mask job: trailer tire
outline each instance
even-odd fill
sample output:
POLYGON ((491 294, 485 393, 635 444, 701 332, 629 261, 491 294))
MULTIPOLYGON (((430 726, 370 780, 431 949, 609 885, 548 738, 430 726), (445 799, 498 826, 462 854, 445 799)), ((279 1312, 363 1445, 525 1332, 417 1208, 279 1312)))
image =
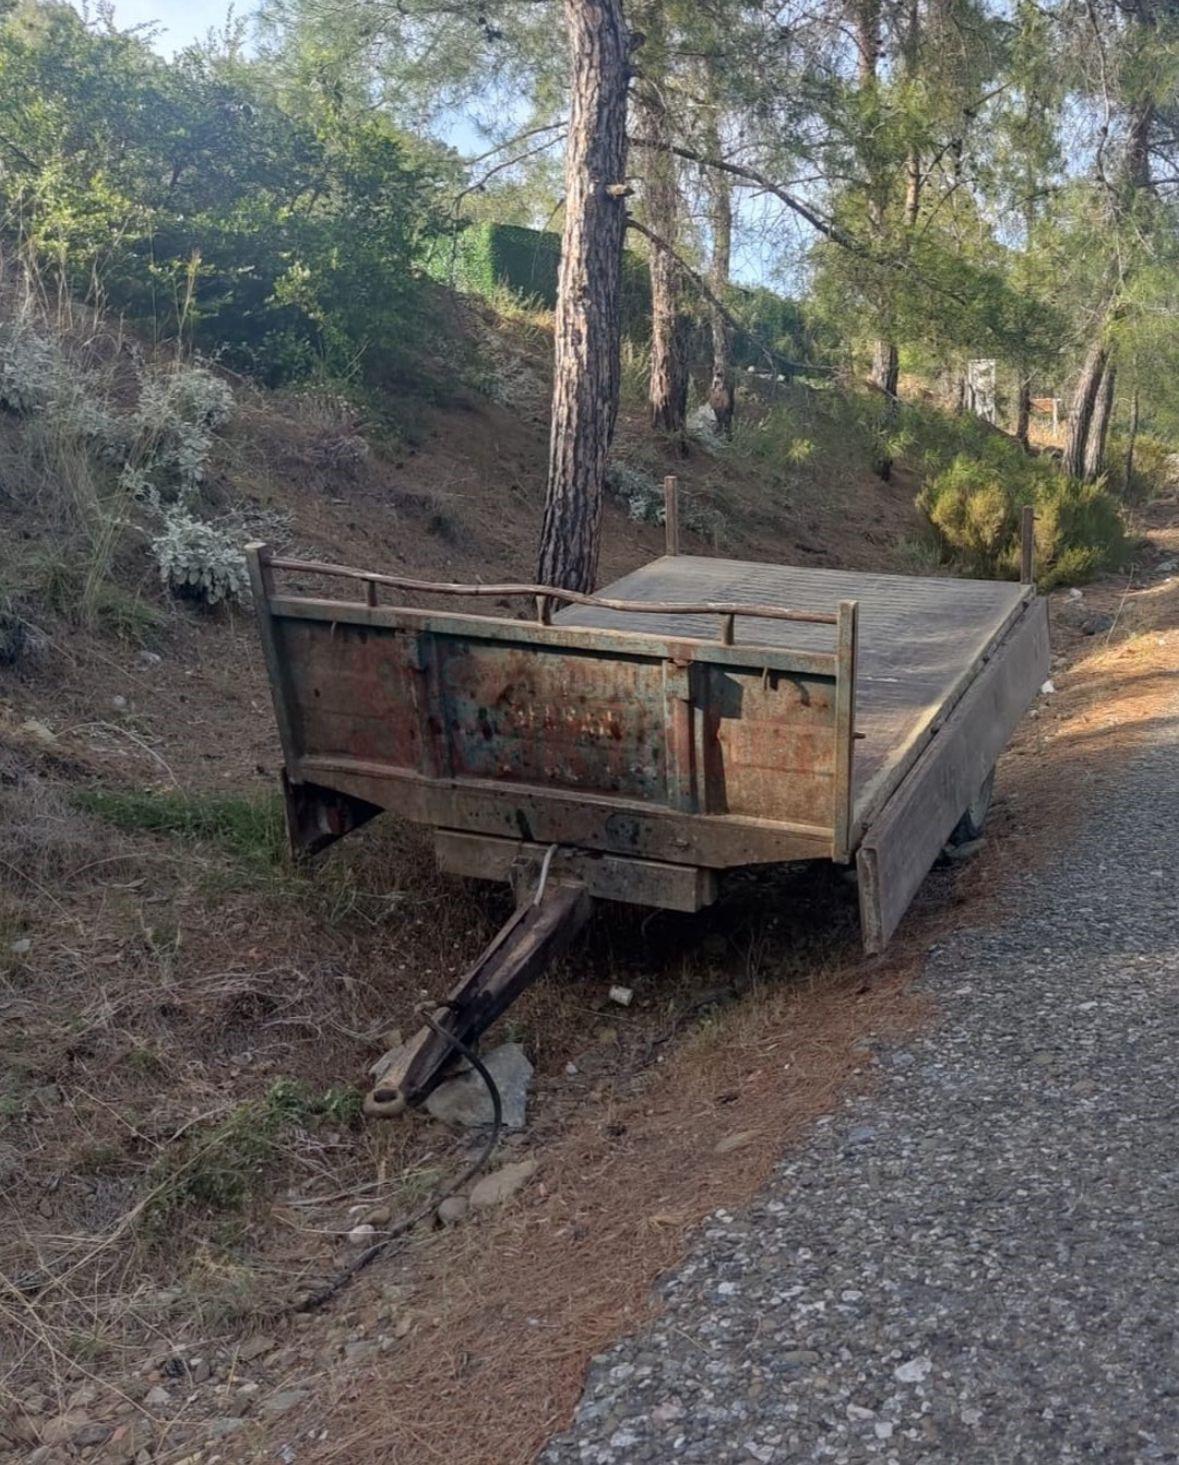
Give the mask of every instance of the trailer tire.
POLYGON ((991 805, 995 775, 995 771, 993 767, 981 784, 977 794, 964 811, 947 841, 948 848, 959 848, 981 838, 985 822, 991 805))

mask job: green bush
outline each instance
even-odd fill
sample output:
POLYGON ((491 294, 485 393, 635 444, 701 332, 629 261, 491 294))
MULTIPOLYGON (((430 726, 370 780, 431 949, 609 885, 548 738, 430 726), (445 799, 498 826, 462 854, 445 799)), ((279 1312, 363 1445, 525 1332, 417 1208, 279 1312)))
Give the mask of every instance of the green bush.
POLYGON ((968 574, 983 578, 1015 578, 1019 563, 1019 508, 1030 503, 1035 509, 1036 563, 1041 589, 1088 579, 1099 570, 1119 567, 1126 554, 1125 530, 1117 502, 1102 484, 1083 484, 1065 477, 1051 459, 1027 457, 1016 445, 1011 453, 1002 441, 985 445, 978 454, 958 453, 947 466, 929 475, 915 503, 927 515, 947 550, 968 574))
POLYGON ((948 546, 960 556, 971 573, 986 577, 999 572, 1004 552, 1011 543, 1016 525, 1016 506, 1012 490, 989 465, 960 455, 949 467, 930 481, 919 496, 919 502, 948 546))

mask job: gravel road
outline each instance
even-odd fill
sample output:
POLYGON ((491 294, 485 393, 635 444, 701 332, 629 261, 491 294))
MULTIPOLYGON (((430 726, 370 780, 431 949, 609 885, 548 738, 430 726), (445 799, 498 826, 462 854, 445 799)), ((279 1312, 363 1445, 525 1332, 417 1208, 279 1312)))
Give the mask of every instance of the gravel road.
POLYGON ((575 1422, 541 1457, 550 1465, 622 1462, 836 1461, 933 1462, 1179 1461, 1179 738, 1179 707, 1153 747, 1112 776, 1094 809, 1057 858, 1009 883, 1010 916, 1003 924, 965 931, 931 954, 922 980, 939 1003, 937 1023, 908 1047, 880 1052, 881 1080, 871 1096, 850 1101, 782 1164, 756 1204, 738 1214, 714 1213, 688 1260, 661 1285, 665 1308, 654 1326, 594 1360, 575 1422))

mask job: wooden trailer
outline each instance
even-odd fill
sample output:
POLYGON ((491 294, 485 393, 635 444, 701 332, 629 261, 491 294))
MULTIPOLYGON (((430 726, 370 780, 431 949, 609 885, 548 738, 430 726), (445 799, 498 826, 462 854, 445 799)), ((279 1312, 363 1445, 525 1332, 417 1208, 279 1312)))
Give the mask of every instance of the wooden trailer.
MULTIPOLYGON (((398 1071, 384 1079, 376 1108, 419 1101, 436 1082, 449 1050, 439 1023, 469 1043, 537 975, 585 919, 594 896, 692 912, 715 898, 718 874, 733 867, 813 859, 856 862, 864 943, 869 953, 883 950, 936 857, 958 827, 974 833, 984 816, 995 759, 1049 671, 1047 608, 1031 584, 913 577, 772 565, 678 554, 674 492, 668 503, 669 552, 591 597, 541 586, 450 586, 272 555, 263 545, 250 546, 251 575, 282 746, 289 832, 296 855, 312 854, 383 810, 432 827, 440 867, 462 875, 514 881, 521 898, 516 914, 423 1030, 398 1071), (391 592, 493 599, 492 615, 386 603, 391 592), (512 617, 522 598, 529 618, 512 617)), ((1025 523, 1025 576, 1030 580, 1030 523, 1025 523)))

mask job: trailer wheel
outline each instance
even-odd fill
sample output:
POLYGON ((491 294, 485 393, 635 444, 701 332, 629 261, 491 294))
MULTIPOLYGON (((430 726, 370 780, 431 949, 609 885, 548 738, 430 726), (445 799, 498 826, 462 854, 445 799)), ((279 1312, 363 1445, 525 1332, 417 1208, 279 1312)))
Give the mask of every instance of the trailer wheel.
POLYGON ((976 795, 963 813, 947 841, 948 848, 959 848, 980 838, 991 805, 995 774, 993 767, 984 780, 976 795))

